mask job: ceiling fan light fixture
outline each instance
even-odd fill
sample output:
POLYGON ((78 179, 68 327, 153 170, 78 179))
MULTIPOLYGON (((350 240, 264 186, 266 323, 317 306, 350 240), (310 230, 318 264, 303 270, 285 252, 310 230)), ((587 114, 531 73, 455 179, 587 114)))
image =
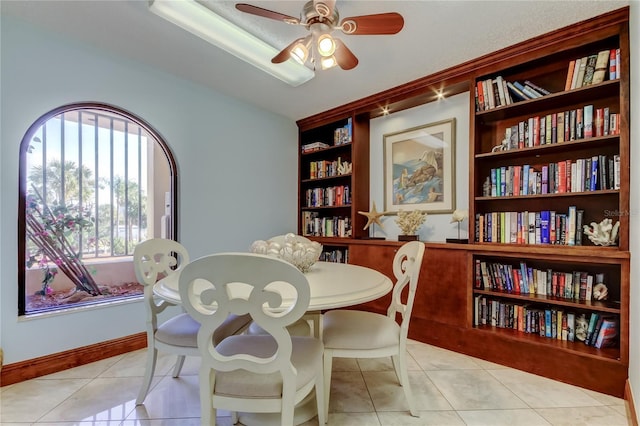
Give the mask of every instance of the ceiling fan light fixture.
POLYGON ((193 0, 174 1, 170 0, 151 0, 149 4, 149 10, 157 15, 254 66, 294 87, 298 86, 310 80, 315 74, 311 69, 299 63, 293 58, 280 64, 274 64, 268 59, 278 54, 278 50, 256 37, 218 15, 201 4, 193 0))
POLYGON ((299 63, 304 65, 309 58, 309 56, 312 38, 311 36, 307 36, 306 38, 302 39, 294 45, 291 49, 291 57, 299 63))
POLYGON ((337 64, 336 58, 333 56, 326 56, 328 57, 323 56, 320 61, 322 70, 326 70, 335 67, 337 64))
POLYGON ((329 34, 325 33, 318 37, 317 46, 318 52, 321 56, 325 57, 329 57, 333 55, 336 49, 336 44, 334 38, 329 34))

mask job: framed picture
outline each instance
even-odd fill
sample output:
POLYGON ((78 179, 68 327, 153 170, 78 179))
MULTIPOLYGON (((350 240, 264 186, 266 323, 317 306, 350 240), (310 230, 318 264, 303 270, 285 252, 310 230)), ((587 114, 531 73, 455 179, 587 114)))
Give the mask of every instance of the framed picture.
POLYGON ((391 212, 402 210, 421 210, 433 213, 451 213, 455 208, 455 117, 446 120, 384 135, 384 190, 385 210, 391 212))

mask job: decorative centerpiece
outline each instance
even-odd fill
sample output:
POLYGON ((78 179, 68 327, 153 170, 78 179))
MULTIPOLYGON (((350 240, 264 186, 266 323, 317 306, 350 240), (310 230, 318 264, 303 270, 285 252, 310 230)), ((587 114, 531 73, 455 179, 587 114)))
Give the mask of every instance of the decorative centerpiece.
POLYGON ((344 175, 351 174, 352 172, 352 163, 338 159, 338 166, 337 171, 338 175, 344 175))
POLYGON ((302 236, 291 233, 288 234, 274 237, 268 240, 258 240, 252 243, 250 250, 253 253, 264 254, 282 259, 296 266, 301 272, 306 273, 318 260, 322 252, 322 244, 312 241, 302 236))
POLYGON ((457 223, 457 228, 458 238, 446 238, 446 242, 450 243, 454 243, 467 244, 469 239, 460 239, 460 228, 461 224, 468 216, 468 210, 456 210, 452 213, 452 217, 450 223, 457 223))
POLYGON ((591 222, 591 225, 584 225, 583 228, 584 234, 588 236, 589 239, 593 244, 601 246, 608 246, 615 245, 618 234, 619 222, 612 224, 612 220, 610 218, 606 218, 599 223, 591 222))
MULTIPOLYGON (((375 200, 372 204, 372 208, 369 212, 359 211, 357 213, 367 217, 367 222, 362 230, 367 230, 371 226, 372 231, 373 235, 375 235, 374 225, 378 224, 382 230, 383 225, 379 218, 390 213, 385 211, 381 212, 378 212, 376 207, 375 200)), ((367 239, 386 239, 383 237, 379 237, 371 236, 367 239)))
POLYGON ((399 241, 411 241, 418 240, 418 236, 416 233, 420 226, 425 222, 427 215, 426 211, 415 210, 410 212, 399 210, 398 215, 395 221, 398 225, 402 233, 398 238, 399 241))

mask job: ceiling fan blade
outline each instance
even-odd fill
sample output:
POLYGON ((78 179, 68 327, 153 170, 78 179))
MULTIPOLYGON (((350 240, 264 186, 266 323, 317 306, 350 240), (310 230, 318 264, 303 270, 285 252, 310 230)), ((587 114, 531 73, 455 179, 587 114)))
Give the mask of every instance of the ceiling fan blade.
POLYGON ((385 35, 398 33, 404 27, 404 19, 400 14, 393 12, 387 13, 349 17, 342 20, 341 25, 341 29, 345 34, 362 35, 385 35))
POLYGON ((294 25, 298 25, 301 23, 299 19, 294 17, 273 11, 255 6, 244 3, 238 3, 235 8, 243 12, 267 18, 285 22, 286 23, 294 25))
POLYGON ((333 14, 335 7, 336 0, 313 0, 314 8, 319 15, 323 17, 329 17, 333 14))
POLYGON ((334 53, 334 56, 338 65, 344 70, 349 70, 355 68, 359 62, 357 58, 340 39, 334 38, 336 45, 336 49, 334 53))
POLYGON ((282 63, 288 60, 291 56, 293 48, 299 43, 303 43, 305 40, 305 38, 298 38, 291 43, 277 54, 276 56, 271 59, 271 62, 275 64, 282 63))

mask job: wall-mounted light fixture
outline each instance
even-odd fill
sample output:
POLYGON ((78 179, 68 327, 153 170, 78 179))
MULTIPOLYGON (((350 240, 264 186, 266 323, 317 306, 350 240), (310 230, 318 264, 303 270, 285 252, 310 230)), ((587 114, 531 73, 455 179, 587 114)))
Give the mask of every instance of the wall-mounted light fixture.
POLYGON ((151 0, 149 6, 150 11, 218 47, 222 49, 294 87, 298 86, 310 80, 315 75, 313 71, 292 58, 280 64, 271 63, 271 58, 278 54, 278 50, 218 15, 211 10, 193 0, 151 0))

